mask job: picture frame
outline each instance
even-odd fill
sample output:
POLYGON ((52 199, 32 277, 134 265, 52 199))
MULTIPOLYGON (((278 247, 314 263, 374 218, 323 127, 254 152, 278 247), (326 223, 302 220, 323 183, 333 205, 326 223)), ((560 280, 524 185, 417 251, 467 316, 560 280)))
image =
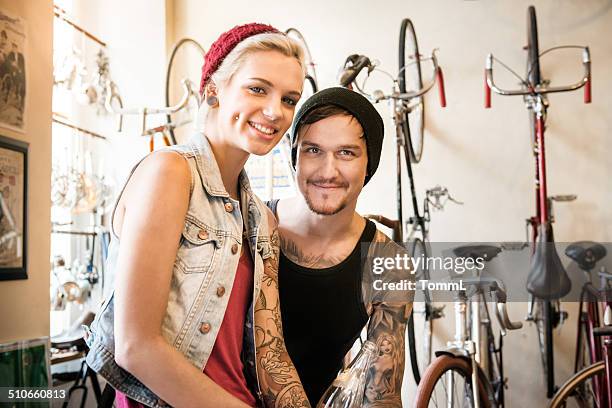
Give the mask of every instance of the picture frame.
POLYGON ((26 22, 22 17, 13 15, 5 10, 0 10, 0 126, 15 131, 25 134, 26 122, 25 114, 26 110, 27 74, 26 70, 28 57, 27 52, 27 29, 26 22))
POLYGON ((27 279, 27 221, 28 161, 29 143, 17 140, 0 135, 0 281, 5 280, 27 279))

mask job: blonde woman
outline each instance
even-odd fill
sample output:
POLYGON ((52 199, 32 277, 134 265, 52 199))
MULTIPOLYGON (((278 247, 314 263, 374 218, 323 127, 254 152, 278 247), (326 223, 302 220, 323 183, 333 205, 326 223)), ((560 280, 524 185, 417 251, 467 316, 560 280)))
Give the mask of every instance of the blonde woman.
POLYGON ((252 192, 243 167, 250 154, 264 155, 274 147, 290 126, 296 104, 300 98, 305 73, 302 48, 270 25, 246 24, 222 34, 209 50, 202 71, 201 91, 206 109, 203 133, 198 133, 187 145, 171 147, 151 154, 135 167, 118 200, 112 219, 113 240, 107 263, 116 276, 113 294, 104 303, 89 332, 87 363, 117 390, 117 404, 121 407, 241 407, 254 406, 297 407, 309 405, 301 383, 285 347, 278 303, 278 236, 274 216, 252 192))

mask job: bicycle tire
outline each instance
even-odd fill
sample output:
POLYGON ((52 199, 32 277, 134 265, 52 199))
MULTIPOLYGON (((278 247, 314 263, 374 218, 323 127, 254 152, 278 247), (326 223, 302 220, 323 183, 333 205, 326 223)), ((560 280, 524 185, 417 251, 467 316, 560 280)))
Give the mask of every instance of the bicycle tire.
POLYGON ((491 317, 485 303, 486 317, 487 323, 484 324, 485 327, 482 333, 486 333, 487 359, 488 369, 487 374, 496 403, 498 408, 503 408, 505 405, 505 394, 504 396, 505 381, 503 365, 503 336, 500 335, 499 340, 499 346, 496 348, 495 337, 491 324, 491 317))
MULTIPOLYGON (((185 44, 189 43, 195 46, 196 48, 201 54, 204 60, 206 52, 202 46, 196 41, 190 38, 181 38, 174 46, 171 52, 168 62, 166 71, 165 84, 165 102, 166 106, 170 106, 170 83, 173 63, 177 53, 180 48, 185 44)), ((170 141, 172 145, 176 145, 177 141, 174 129, 170 128, 169 131, 170 141)), ((172 118, 171 114, 166 114, 166 123, 168 124, 172 123, 172 118)))
POLYGON ((307 83, 309 84, 311 90, 311 94, 318 92, 318 87, 313 77, 307 74, 305 78, 307 83))
MULTIPOLYGON (((572 398, 576 399, 582 397, 583 393, 580 389, 580 387, 586 387, 588 381, 592 379, 596 376, 601 376, 602 381, 605 375, 605 362, 601 361, 589 366, 588 366, 571 377, 563 384, 552 398, 548 406, 550 408, 568 407, 567 401, 572 398)), ((585 406, 594 407, 597 402, 595 399, 592 404, 584 405, 576 405, 579 406, 585 406)), ((586 402, 584 398, 582 402, 586 402)))
POLYGON ((527 77, 530 85, 535 87, 541 83, 541 73, 539 59, 539 45, 537 23, 535 7, 533 6, 529 6, 527 16, 527 23, 528 27, 527 38, 528 42, 527 47, 528 54, 527 77))
MULTIPOLYGON (((398 83, 400 92, 405 93, 408 89, 407 85, 414 89, 418 89, 422 88, 422 76, 419 49, 413 24, 410 19, 405 18, 402 21, 400 29, 399 46, 399 66, 398 83), (410 83, 407 82, 407 76, 410 81, 410 83)), ((410 157, 412 162, 417 163, 421 160, 423 151, 424 135, 425 114, 424 97, 420 96, 413 99, 414 106, 409 107, 404 116, 402 123, 401 129, 408 144, 410 157)))
POLYGON ((301 44, 304 51, 304 55, 306 71, 304 91, 301 99, 306 100, 310 96, 318 91, 318 86, 315 65, 312 59, 312 55, 303 34, 296 28, 291 27, 285 30, 285 34, 301 44), (307 92, 306 84, 307 84, 311 92, 307 92))
MULTIPOLYGON (((420 384, 421 374, 431 362, 434 312, 429 291, 426 288, 423 292, 423 301, 413 302, 413 308, 407 325, 407 329, 411 367, 416 384, 420 384), (417 320, 417 326, 419 330, 415 330, 415 312, 421 315, 417 320), (418 338, 414 333, 419 332, 418 338), (420 309, 417 310, 417 304, 420 309)), ((418 258, 427 259, 427 247, 421 239, 417 238, 410 243, 409 255, 413 258, 418 258)), ((415 277, 416 281, 423 280, 429 280, 429 272, 425 264, 425 268, 415 271, 415 277)))
POLYGON ((596 362, 591 359, 591 351, 590 342, 587 333, 588 313, 580 310, 578 318, 578 328, 576 350, 574 366, 574 372, 576 373, 580 371, 584 368, 596 362))
POLYGON ((540 300, 536 300, 536 311, 534 319, 536 326, 541 357, 547 398, 551 398, 555 394, 554 371, 553 344, 553 322, 552 318, 554 313, 553 307, 551 301, 540 300))
MULTIPOLYGON (((471 384, 471 376, 472 370, 470 362, 465 358, 444 354, 434 359, 423 375, 421 382, 417 388, 414 405, 415 408, 424 408, 429 407, 430 401, 438 395, 435 394, 436 386, 441 378, 442 379, 451 371, 456 373, 463 378, 465 383, 464 388, 470 406, 474 406, 471 384)), ((479 367, 479 388, 480 406, 484 408, 489 408, 495 405, 490 385, 479 367)), ((435 406, 439 405, 434 401, 435 406)), ((446 404, 441 404, 441 406, 446 406, 446 404)))

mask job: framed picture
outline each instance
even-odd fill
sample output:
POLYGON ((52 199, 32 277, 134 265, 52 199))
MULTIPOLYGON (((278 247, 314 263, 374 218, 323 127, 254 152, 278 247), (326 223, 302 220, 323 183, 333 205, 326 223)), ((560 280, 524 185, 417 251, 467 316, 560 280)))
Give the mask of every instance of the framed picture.
POLYGON ((28 159, 28 143, 0 136, 0 280, 27 279, 27 233, 27 201, 28 159))
POLYGON ((0 126, 19 131, 23 133, 25 128, 26 80, 26 22, 20 17, 11 15, 0 9, 0 126))

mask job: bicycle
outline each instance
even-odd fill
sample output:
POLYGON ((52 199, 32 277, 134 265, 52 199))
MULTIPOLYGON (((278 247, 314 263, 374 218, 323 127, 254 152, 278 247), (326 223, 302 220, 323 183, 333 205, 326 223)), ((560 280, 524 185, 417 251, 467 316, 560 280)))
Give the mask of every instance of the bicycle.
MULTIPOLYGON (((595 287, 592 282, 591 273, 597 262, 605 257, 607 253, 606 248, 599 243, 587 241, 574 242, 566 248, 565 254, 574 261, 585 274, 586 280, 582 288, 580 297, 577 335, 574 368, 575 374, 589 366, 603 361, 601 339, 595 335, 595 328, 600 327, 601 318, 599 308, 602 290, 595 287)), ((601 376, 595 376, 590 384, 577 388, 574 398, 584 402, 590 402, 593 407, 597 401, 602 405, 607 398, 601 376)), ((598 273, 603 294, 612 289, 612 275, 603 268, 598 273)))
MULTIPOLYGON (((400 31, 399 69, 397 78, 383 71, 393 79, 392 93, 386 94, 379 90, 374 91, 372 95, 365 92, 356 80, 361 71, 367 70, 368 75, 378 67, 367 56, 354 54, 347 57, 340 75, 340 86, 355 88, 374 103, 386 100, 391 100, 396 139, 397 220, 392 220, 380 215, 365 215, 392 230, 392 239, 404 247, 408 241, 410 257, 426 257, 430 251, 427 247, 428 240, 429 208, 432 197, 441 209, 440 200, 444 198, 459 203, 451 197, 446 188, 436 187, 427 191, 422 216, 419 208, 412 168, 412 164, 421 159, 423 142, 424 111, 423 96, 438 82, 441 107, 445 107, 446 103, 442 71, 438 64, 434 49, 428 58, 419 54, 413 23, 408 19, 404 19, 401 24, 400 31), (403 209, 402 178, 402 155, 406 166, 410 188, 413 216, 405 219, 403 209), (423 85, 421 73, 421 62, 431 61, 433 66, 432 77, 428 83, 423 85), (415 124, 410 122, 415 110, 420 118, 415 124), (407 90, 408 83, 416 88, 407 90), (411 137, 412 130, 418 137, 411 137)), ((407 327, 412 372, 417 385, 421 378, 420 374, 431 361, 431 346, 434 320, 443 316, 442 308, 434 306, 429 292, 426 288, 423 292, 423 309, 413 307, 407 327), (422 345, 418 343, 415 332, 424 333, 422 345), (416 322, 415 314, 422 316, 416 322), (416 323, 423 326, 415 328, 416 323)), ((429 273, 426 266, 415 272, 416 279, 429 280, 429 273)))
MULTIPOLYGON (((415 408, 443 405, 449 407, 459 406, 482 407, 503 407, 506 382, 503 370, 502 339, 508 331, 522 328, 522 323, 510 321, 506 307, 506 294, 502 282, 494 278, 480 276, 482 271, 473 277, 459 277, 464 289, 458 290, 454 304, 455 314, 455 335, 453 341, 448 342, 446 349, 435 353, 436 357, 425 371, 417 389, 415 400, 415 408), (501 329, 498 343, 493 332, 486 294, 496 305, 496 315, 501 329)), ((454 256, 475 261, 480 258, 486 263, 496 257, 501 251, 500 247, 489 245, 473 245, 453 248, 454 256)))
MULTIPOLYGON (((599 347, 599 359, 578 371, 561 386, 552 398, 549 404, 549 408, 570 407, 576 406, 583 407, 612 407, 612 401, 612 309, 612 288, 607 284, 602 290, 589 291, 590 296, 595 298, 591 301, 605 303, 604 326, 590 328, 589 337, 592 342, 590 347, 599 347), (600 338, 604 337, 602 346, 600 338)), ((609 281, 612 276, 604 270, 598 274, 602 280, 609 281)), ((581 348, 577 347, 577 355, 581 348)))
POLYGON ((527 16, 527 68, 526 79, 520 76, 506 65, 489 54, 486 59, 485 80, 485 108, 491 108, 491 91, 501 95, 522 95, 528 110, 531 124, 533 152, 536 164, 535 178, 536 208, 536 215, 527 220, 527 240, 532 246, 532 262, 527 281, 527 287, 530 297, 527 321, 534 321, 537 331, 541 353, 548 398, 552 397, 554 389, 553 328, 565 318, 567 314, 560 310, 558 301, 570 291, 571 283, 555 249, 552 225, 552 201, 572 201, 576 196, 560 196, 548 197, 547 186, 544 137, 546 116, 548 105, 547 94, 573 91, 584 87, 584 103, 591 103, 591 90, 590 55, 588 47, 578 46, 559 46, 540 52, 539 48, 535 7, 529 6, 527 16), (542 79, 540 67, 540 57, 549 52, 561 48, 574 48, 581 49, 584 74, 581 80, 569 86, 549 86, 549 81, 542 79), (522 87, 517 90, 505 90, 496 86, 493 80, 493 63, 494 59, 521 81, 522 87), (528 238, 531 227, 531 239, 528 238))

